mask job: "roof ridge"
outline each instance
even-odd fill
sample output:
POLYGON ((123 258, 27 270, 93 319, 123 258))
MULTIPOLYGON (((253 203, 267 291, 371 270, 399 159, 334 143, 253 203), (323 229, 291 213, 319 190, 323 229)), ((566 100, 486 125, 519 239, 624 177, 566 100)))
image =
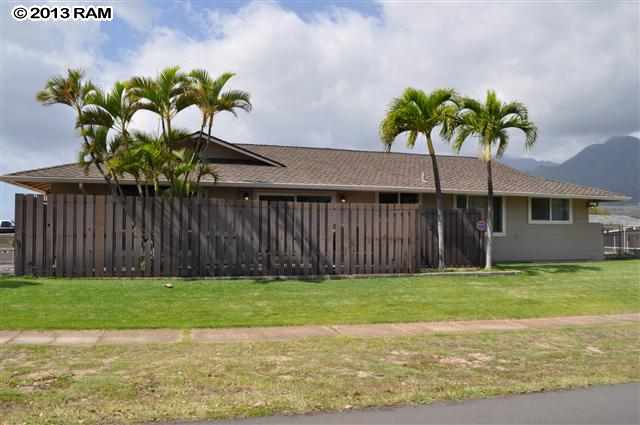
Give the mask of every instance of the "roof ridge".
MULTIPOLYGON (((287 145, 277 144, 268 144, 246 143, 234 143, 234 144, 243 146, 266 147, 291 148, 300 149, 326 150, 339 151, 353 152, 374 154, 397 155, 415 156, 428 155, 427 153, 401 152, 389 152, 359 149, 340 148, 330 147, 306 146, 287 145)), ((473 156, 453 154, 436 154, 437 157, 447 157, 467 159, 478 159, 477 157, 473 156)))

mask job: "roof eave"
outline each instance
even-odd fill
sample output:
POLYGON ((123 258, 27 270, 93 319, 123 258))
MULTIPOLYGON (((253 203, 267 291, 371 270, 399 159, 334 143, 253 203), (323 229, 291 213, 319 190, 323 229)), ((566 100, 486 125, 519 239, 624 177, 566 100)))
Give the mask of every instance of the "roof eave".
MULTIPOLYGON (((222 181, 218 182, 203 182, 203 186, 252 188, 266 189, 271 188, 303 190, 307 189, 345 191, 363 191, 384 192, 399 191, 411 193, 435 193, 435 190, 427 187, 383 186, 377 185, 341 185, 294 183, 255 182, 247 181, 222 181)), ((612 195, 556 194, 533 192, 501 191, 497 190, 493 193, 498 196, 539 197, 562 199, 582 199, 598 201, 627 201, 632 198, 628 196, 612 195)), ((32 176, 16 176, 6 175, 0 177, 0 181, 20 186, 24 186, 23 182, 73 183, 103 183, 104 179, 95 177, 71 178, 55 178, 32 176)), ((449 194, 474 195, 482 195, 487 192, 483 190, 474 191, 451 188, 443 188, 443 192, 449 194)), ((121 179, 121 183, 135 184, 135 180, 121 179)))

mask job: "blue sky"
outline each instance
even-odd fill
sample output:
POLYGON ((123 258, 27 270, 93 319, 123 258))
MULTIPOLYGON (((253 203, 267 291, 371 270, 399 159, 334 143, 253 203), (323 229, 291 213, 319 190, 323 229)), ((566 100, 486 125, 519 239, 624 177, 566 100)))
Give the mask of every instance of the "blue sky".
MULTIPOLYGON (((524 101, 540 130, 536 148, 525 153, 521 138, 515 134, 507 154, 556 161, 565 160, 589 144, 601 142, 611 136, 639 132, 640 100, 640 15, 635 2, 493 2, 245 1, 123 1, 106 2, 114 7, 115 21, 102 23, 38 23, 13 21, 8 13, 16 3, 6 3, 0 33, 0 72, 5 83, 0 86, 0 174, 75 161, 79 145, 72 113, 60 105, 47 108, 35 103, 35 94, 50 76, 64 72, 67 67, 82 67, 90 79, 107 89, 114 81, 136 75, 152 76, 168 65, 181 65, 184 69, 205 68, 213 75, 228 71, 237 73, 229 86, 251 92, 254 110, 237 118, 223 117, 215 124, 214 134, 234 142, 336 147, 375 150, 382 149, 376 129, 390 100, 409 85, 427 90, 451 86, 466 96, 480 97, 493 88, 503 99, 524 101)), ((12 217, 15 187, 0 182, 0 217, 12 217)), ((155 132, 159 126, 156 117, 141 112, 134 121, 136 128, 155 132)), ((189 130, 197 127, 198 113, 187 109, 176 118, 177 124, 189 130)), ((438 152, 450 155, 451 147, 437 139, 438 152)), ((476 147, 467 146, 463 154, 476 155, 476 147)), ((394 150, 406 150, 401 139, 394 150)), ((419 142, 415 149, 424 151, 424 144, 419 142)))

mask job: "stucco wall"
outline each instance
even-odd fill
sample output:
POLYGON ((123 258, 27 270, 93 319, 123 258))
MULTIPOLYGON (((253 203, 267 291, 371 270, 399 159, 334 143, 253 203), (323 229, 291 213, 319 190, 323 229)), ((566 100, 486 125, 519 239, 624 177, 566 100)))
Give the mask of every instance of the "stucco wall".
POLYGON ((494 258, 496 262, 505 261, 586 260, 603 259, 603 242, 600 224, 588 223, 588 210, 587 201, 572 199, 573 224, 528 224, 528 199, 524 197, 508 197, 506 201, 506 236, 494 238, 494 258))

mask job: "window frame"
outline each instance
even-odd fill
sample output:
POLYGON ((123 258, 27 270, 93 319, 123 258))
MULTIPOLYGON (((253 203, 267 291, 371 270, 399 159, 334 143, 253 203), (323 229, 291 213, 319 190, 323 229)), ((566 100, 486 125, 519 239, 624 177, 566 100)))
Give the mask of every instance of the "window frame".
MULTIPOLYGON (((502 200, 501 204, 502 208, 502 231, 500 232, 493 231, 491 236, 502 237, 507 236, 507 197, 502 195, 494 195, 494 198, 498 197, 502 200)), ((458 194, 454 194, 453 204, 454 208, 459 209, 457 205, 459 197, 465 197, 467 207, 469 204, 469 197, 481 196, 487 198, 487 195, 480 195, 458 194)))
POLYGON ((293 203, 299 203, 298 196, 325 196, 331 198, 330 203, 336 203, 337 195, 335 192, 325 193, 295 192, 276 192, 260 191, 256 191, 253 199, 260 201, 260 196, 292 196, 294 199, 293 203))
POLYGON ((571 198, 562 198, 540 197, 528 197, 528 224, 553 224, 551 225, 573 224, 573 203, 571 198), (547 199, 549 202, 549 220, 534 220, 532 217, 532 199, 547 199), (553 220, 553 199, 559 199, 568 201, 569 215, 569 220, 553 220))
POLYGON ((376 192, 376 198, 375 203, 379 205, 422 205, 422 200, 421 193, 417 192, 376 192), (384 194, 392 194, 396 195, 396 202, 390 203, 380 203, 380 196, 384 194), (402 203, 401 200, 402 194, 416 195, 416 203, 402 203))

